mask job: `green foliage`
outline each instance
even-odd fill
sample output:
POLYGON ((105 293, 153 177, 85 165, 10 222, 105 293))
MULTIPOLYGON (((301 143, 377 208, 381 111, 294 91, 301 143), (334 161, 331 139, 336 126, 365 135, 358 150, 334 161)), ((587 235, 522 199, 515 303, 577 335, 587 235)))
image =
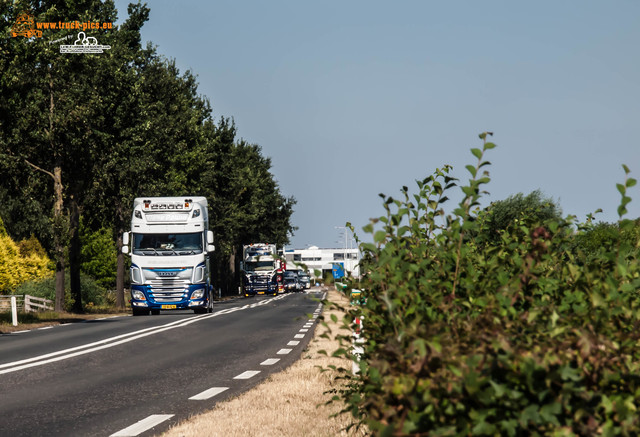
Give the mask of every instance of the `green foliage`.
POLYGON ((504 200, 492 202, 490 206, 486 208, 488 213, 484 217, 485 222, 482 228, 484 235, 477 237, 483 237, 493 243, 499 242, 501 232, 507 231, 511 228, 524 224, 529 227, 533 226, 537 223, 541 223, 551 220, 559 220, 561 217, 561 211, 558 205, 550 198, 543 198, 541 191, 537 190, 525 196, 521 193, 510 196, 504 200))
POLYGON ((110 229, 102 228, 100 230, 92 232, 85 227, 81 227, 81 242, 82 246, 81 255, 81 269, 84 274, 92 277, 99 286, 104 289, 115 289, 116 282, 117 260, 117 251, 115 245, 113 233, 110 229))
MULTIPOLYGON (((622 238, 625 232, 637 233, 637 223, 625 220, 605 231, 613 243, 590 255, 577 246, 573 218, 536 216, 538 209, 524 209, 518 222, 502 228, 498 242, 490 244, 481 237, 490 231, 492 210, 474 209, 489 178, 484 154, 495 146, 487 141, 484 133, 482 149, 471 149, 477 164, 466 167, 472 178, 461 189, 465 196, 453 213, 446 216, 441 206, 456 183, 448 165, 418 183, 418 194, 411 195, 405 186, 399 199, 382 195, 385 214, 364 227, 375 243, 360 243, 367 265, 361 270, 367 272, 357 288, 365 289, 366 305, 350 307, 345 322, 348 326, 355 317, 364 317, 364 352, 357 374, 342 368, 346 386, 338 395, 347 403, 344 412, 349 412, 376 435, 426 434, 431 435, 638 435, 640 420, 636 410, 640 402, 640 303, 637 298, 640 284, 639 248, 622 238)), ((346 336, 339 355, 350 356, 351 337, 346 336)))
MULTIPOLYGON (((283 244, 294 229, 290 221, 296 199, 283 196, 271 172, 271 160, 263 156, 260 147, 237 139, 235 126, 226 117, 214 122, 208 99, 198 92, 197 77, 190 71, 180 72, 175 61, 160 56, 152 44, 142 48, 140 32, 150 13, 146 4, 129 4, 125 21, 111 29, 92 32, 101 43, 112 47, 106 53, 72 56, 59 53, 58 46, 12 37, 9 26, 0 29, 0 142, 0 213, 5 219, 9 234, 17 240, 36 235, 50 254, 55 254, 57 268, 61 271, 69 266, 74 296, 79 299, 79 271, 92 275, 103 287, 113 287, 115 269, 111 254, 119 236, 129 228, 133 198, 141 196, 205 195, 210 201, 210 221, 218 249, 212 261, 215 280, 235 290, 229 268, 230 260, 238 246, 249 241, 266 241, 283 244), (64 202, 62 214, 54 218, 54 193, 52 175, 55 169, 60 169, 64 202), (78 239, 81 218, 86 228, 78 239), (115 241, 107 246, 106 234, 115 241)), ((0 2, 0 13, 9 24, 22 12, 29 11, 36 21, 67 21, 71 16, 83 21, 117 22, 114 2, 95 0, 73 2, 16 0, 12 2, 0 2)), ((45 36, 48 41, 68 36, 67 30, 50 30, 45 36)))
MULTIPOLYGON (((80 278, 82 295, 82 301, 87 309, 96 306, 114 305, 114 295, 110 293, 91 277, 83 274, 80 278)), ((47 277, 31 280, 23 283, 18 286, 13 293, 17 295, 24 295, 26 294, 37 297, 45 298, 53 301, 55 298, 55 277, 47 277)), ((70 312, 74 307, 75 302, 70 292, 69 279, 67 274, 64 308, 70 312)))

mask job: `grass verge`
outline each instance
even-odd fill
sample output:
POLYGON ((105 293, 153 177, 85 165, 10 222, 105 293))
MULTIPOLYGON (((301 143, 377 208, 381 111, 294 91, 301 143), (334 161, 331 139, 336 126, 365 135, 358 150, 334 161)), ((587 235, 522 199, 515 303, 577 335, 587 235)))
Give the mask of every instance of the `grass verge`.
MULTIPOLYGON (((351 361, 320 355, 319 350, 325 350, 329 354, 339 348, 337 341, 319 337, 327 330, 321 325, 317 325, 313 338, 299 360, 286 369, 269 377, 259 385, 237 397, 217 404, 212 411, 194 417, 170 429, 162 437, 237 436, 283 437, 316 436, 362 436, 367 435, 363 430, 347 432, 343 431, 350 423, 350 416, 344 415, 330 417, 341 410, 340 404, 323 405, 331 398, 331 394, 325 394, 328 390, 339 387, 339 382, 334 380, 338 373, 330 371, 321 372, 319 367, 326 368, 330 365, 345 367, 351 366, 351 361)), ((332 332, 331 339, 338 330, 338 324, 331 322, 330 313, 336 314, 339 322, 343 317, 337 310, 325 310, 323 316, 332 332)), ((332 288, 327 297, 332 301, 347 304, 346 298, 332 288)))
POLYGON ((108 316, 122 316, 130 314, 121 310, 99 308, 94 312, 82 314, 66 313, 67 312, 59 313, 50 311, 33 313, 18 312, 18 326, 13 326, 11 312, 4 312, 0 313, 0 334, 7 334, 12 332, 35 329, 69 323, 76 323, 108 316))

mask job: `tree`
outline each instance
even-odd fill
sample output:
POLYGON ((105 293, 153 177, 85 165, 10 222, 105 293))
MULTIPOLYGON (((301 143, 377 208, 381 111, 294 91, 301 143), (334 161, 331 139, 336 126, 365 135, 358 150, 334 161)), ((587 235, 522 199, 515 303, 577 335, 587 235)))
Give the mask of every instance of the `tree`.
MULTIPOLYGON (((10 29, 6 28, 1 35, 3 46, 9 48, 1 53, 3 95, 0 99, 1 131, 3 135, 0 152, 8 159, 3 171, 10 174, 21 174, 18 179, 31 172, 53 182, 52 240, 56 263, 56 310, 62 310, 67 246, 69 260, 71 289, 75 302, 74 311, 81 311, 79 255, 80 251, 79 224, 86 193, 93 181, 96 159, 104 150, 104 115, 107 109, 102 93, 105 84, 114 82, 112 77, 105 81, 105 76, 118 70, 122 56, 107 54, 61 55, 56 45, 41 44, 10 36, 10 29)), ((46 22, 70 21, 70 17, 80 22, 113 22, 117 18, 113 1, 86 0, 73 3, 46 1, 31 5, 24 0, 2 6, 3 15, 11 22, 22 12, 29 10, 37 21, 46 22)), ((102 44, 121 47, 119 33, 99 30, 94 33, 102 44)), ((48 30, 47 37, 53 39, 67 36, 67 30, 48 30)), ((38 200, 48 204, 46 191, 38 200)))
MULTIPOLYGON (((0 176, 9 182, 0 189, 0 211, 8 217, 12 232, 24 234, 37 229, 56 259, 56 309, 63 309, 65 268, 69 267, 74 311, 82 311, 80 272, 83 263, 80 224, 82 219, 88 233, 109 229, 116 239, 117 257, 117 306, 123 309, 125 261, 121 253, 123 232, 128 229, 130 207, 135 196, 206 195, 210 200, 213 227, 221 249, 217 258, 223 266, 225 256, 232 257, 233 248, 248 238, 262 238, 283 244, 293 229, 289 223, 295 199, 282 196, 270 170, 270 159, 262 156, 259 146, 235 141, 235 126, 223 117, 218 125, 212 120, 209 101, 198 94, 196 77, 189 71, 181 74, 174 62, 159 56, 153 46, 140 47, 140 29, 150 16, 146 4, 128 6, 128 18, 120 27, 97 33, 99 41, 112 47, 107 53, 70 56, 58 53, 56 45, 36 44, 11 37, 7 28, 0 35, 6 49, 0 52, 0 83, 3 87, 0 104, 0 176), (36 217, 26 217, 23 212, 26 205, 32 206, 36 217)), ((32 7, 25 0, 0 6, 0 10, 10 23, 24 9, 31 10, 37 21, 69 21, 71 16, 81 21, 115 22, 116 11, 112 1, 89 0, 60 4, 53 0, 39 2, 32 7)), ((52 31, 47 37, 54 38, 65 35, 52 31)))
POLYGON ((562 218, 562 213, 560 207, 550 198, 544 198, 541 190, 536 190, 525 196, 521 193, 510 196, 506 199, 493 202, 486 208, 483 217, 484 222, 479 235, 475 238, 484 239, 492 243, 499 242, 501 233, 518 224, 529 226, 536 223, 542 223, 553 218, 558 220, 562 218))

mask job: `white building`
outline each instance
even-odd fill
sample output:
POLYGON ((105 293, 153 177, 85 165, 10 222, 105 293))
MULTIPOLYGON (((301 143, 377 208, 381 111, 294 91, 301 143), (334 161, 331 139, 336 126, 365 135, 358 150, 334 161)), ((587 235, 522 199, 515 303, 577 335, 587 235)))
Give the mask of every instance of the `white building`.
POLYGON ((357 248, 352 248, 348 249, 342 248, 319 248, 316 246, 312 246, 306 249, 290 249, 286 250, 285 255, 288 269, 301 268, 307 271, 313 278, 316 270, 320 272, 322 277, 332 273, 333 269, 339 264, 348 274, 354 277, 359 277, 359 265, 360 255, 357 248))

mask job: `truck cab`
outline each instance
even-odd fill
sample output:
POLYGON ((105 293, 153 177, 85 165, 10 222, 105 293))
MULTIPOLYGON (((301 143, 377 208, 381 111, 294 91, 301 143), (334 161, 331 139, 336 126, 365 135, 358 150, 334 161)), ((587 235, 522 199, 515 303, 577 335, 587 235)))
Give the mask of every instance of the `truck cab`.
POLYGON ((184 196, 186 197, 157 197, 135 198, 130 231, 123 235, 123 253, 131 255, 131 303, 133 315, 159 314, 160 310, 191 309, 196 313, 212 312, 213 296, 210 275, 209 254, 214 251, 212 232, 208 230, 207 200, 203 197, 184 196))

